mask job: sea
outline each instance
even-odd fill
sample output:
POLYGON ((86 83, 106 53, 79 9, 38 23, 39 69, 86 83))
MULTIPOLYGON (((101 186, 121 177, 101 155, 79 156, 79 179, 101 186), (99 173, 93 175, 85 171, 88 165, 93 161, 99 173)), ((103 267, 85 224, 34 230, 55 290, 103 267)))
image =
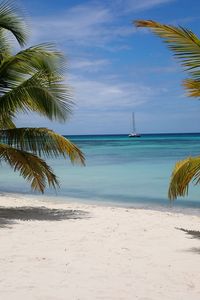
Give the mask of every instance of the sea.
MULTIPOLYGON (((189 189, 189 195, 183 198, 179 198, 172 202, 167 198, 169 182, 172 170, 176 162, 190 156, 196 156, 200 155, 200 133, 177 133, 175 134, 142 134, 140 138, 129 138, 128 135, 85 135, 67 136, 70 140, 80 147, 85 155, 86 161, 86 167, 71 165, 69 161, 62 158, 52 159, 48 161, 56 173, 59 178, 61 187, 56 191, 48 188, 45 193, 45 197, 49 198, 60 199, 67 201, 71 198, 86 203, 108 204, 121 206, 152 209, 200 211, 200 185, 195 186, 191 185, 189 189)), ((33 193, 30 188, 30 185, 19 176, 17 172, 15 172, 3 163, 0 168, 0 191, 4 193, 36 195, 38 197, 39 193, 33 193)))

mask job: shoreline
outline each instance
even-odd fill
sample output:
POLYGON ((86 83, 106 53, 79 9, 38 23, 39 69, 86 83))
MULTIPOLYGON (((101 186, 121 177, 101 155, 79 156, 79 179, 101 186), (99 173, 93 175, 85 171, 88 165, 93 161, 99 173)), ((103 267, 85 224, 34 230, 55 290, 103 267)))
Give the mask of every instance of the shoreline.
MULTIPOLYGON (((104 201, 95 199, 95 200, 80 198, 52 195, 46 195, 22 193, 12 193, 0 191, 0 198, 2 197, 15 199, 19 199, 27 201, 33 201, 36 203, 43 203, 43 205, 50 203, 52 204, 59 204, 63 205, 67 204, 88 206, 101 207, 119 208, 126 209, 141 210, 154 211, 163 212, 175 214, 192 215, 196 216, 200 216, 200 207, 181 206, 177 202, 175 206, 169 201, 165 205, 140 203, 131 203, 120 201, 122 202, 110 201, 104 201)), ((180 200, 174 200, 178 202, 180 200)), ((1 202, 0 205, 1 207, 1 202)))
POLYGON ((199 299, 200 290, 199 281, 200 277, 199 271, 200 240, 198 235, 200 230, 200 220, 199 216, 149 210, 104 206, 76 203, 57 203, 38 201, 25 197, 0 196, 0 237, 1 241, 0 254, 1 265, 0 280, 0 298, 6 300, 19 300, 23 299, 36 300, 50 299, 55 300, 91 300, 95 299, 124 300, 140 299, 157 300, 186 299, 195 300, 199 299))

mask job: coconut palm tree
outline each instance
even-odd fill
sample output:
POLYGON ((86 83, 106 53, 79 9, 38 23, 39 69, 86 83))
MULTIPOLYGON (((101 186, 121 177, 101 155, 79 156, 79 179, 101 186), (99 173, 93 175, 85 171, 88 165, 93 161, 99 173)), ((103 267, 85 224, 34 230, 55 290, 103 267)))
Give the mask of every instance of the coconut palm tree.
POLYGON ((36 112, 46 117, 51 120, 65 121, 71 112, 72 102, 69 87, 63 83, 64 61, 63 55, 55 49, 53 45, 49 44, 42 44, 24 49, 14 55, 11 42, 8 33, 13 35, 21 47, 25 45, 27 38, 27 28, 19 12, 11 2, 6 1, 0 4, 0 142, 0 161, 4 161, 10 165, 15 171, 19 171, 22 176, 30 182, 33 190, 37 190, 43 193, 47 185, 56 188, 59 184, 58 180, 51 167, 47 164, 43 158, 56 157, 60 155, 64 157, 69 157, 72 163, 79 163, 84 164, 84 156, 77 146, 53 131, 46 128, 16 128, 15 123, 15 118, 18 113, 36 112))
MULTIPOLYGON (((169 48, 174 54, 175 58, 179 60, 184 68, 189 74, 190 78, 184 80, 183 85, 187 92, 189 97, 200 97, 200 39, 191 31, 182 27, 171 26, 162 24, 151 20, 138 20, 133 23, 138 27, 144 27, 149 28, 153 33, 162 38, 169 48)), ((188 194, 188 190, 190 182, 196 184, 200 184, 200 156, 196 157, 189 157, 176 163, 176 164, 172 173, 169 188, 168 195, 170 199, 175 199, 179 196, 184 196, 188 194)))

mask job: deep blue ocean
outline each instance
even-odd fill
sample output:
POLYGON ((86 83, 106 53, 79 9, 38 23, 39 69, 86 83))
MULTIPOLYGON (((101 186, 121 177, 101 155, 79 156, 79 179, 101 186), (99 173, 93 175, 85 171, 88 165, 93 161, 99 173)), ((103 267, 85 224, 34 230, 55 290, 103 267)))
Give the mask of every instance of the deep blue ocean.
MULTIPOLYGON (((64 200, 72 197, 88 203, 90 201, 105 203, 112 203, 137 207, 146 207, 151 208, 156 206, 165 208, 170 206, 167 194, 170 175, 175 162, 191 155, 195 156, 200 155, 200 134, 195 133, 191 134, 144 134, 139 138, 130 138, 126 135, 102 135, 70 136, 68 138, 78 145, 84 153, 86 158, 86 167, 73 166, 62 158, 48 161, 51 165, 60 179, 61 187, 56 194, 54 190, 47 190, 45 194, 60 197, 64 200)), ((3 164, 0 169, 0 190, 4 192, 32 194, 28 184, 8 167, 3 164)), ((191 186, 189 190, 189 196, 185 198, 180 198, 175 201, 175 207, 200 208, 200 186, 191 186)))

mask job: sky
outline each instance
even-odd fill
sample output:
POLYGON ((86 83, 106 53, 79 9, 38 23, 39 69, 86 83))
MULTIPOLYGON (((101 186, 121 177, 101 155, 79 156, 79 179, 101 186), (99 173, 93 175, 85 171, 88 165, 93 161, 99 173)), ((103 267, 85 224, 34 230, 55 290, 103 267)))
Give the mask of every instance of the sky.
POLYGON ((65 124, 50 121, 37 115, 18 115, 17 126, 47 127, 65 135, 82 134, 118 134, 129 133, 131 129, 131 112, 135 111, 136 127, 139 133, 196 132, 200 132, 200 101, 187 97, 181 85, 181 81, 187 76, 173 56, 160 39, 147 30, 135 28, 132 24, 132 20, 143 19, 151 19, 165 24, 180 25, 190 29, 200 36, 200 18, 199 14, 200 0, 98 0, 94 1, 74 0, 21 0, 16 2, 26 13, 31 33, 27 47, 43 42, 53 42, 67 57, 68 69, 64 81, 71 86, 74 103, 73 114, 65 124))

